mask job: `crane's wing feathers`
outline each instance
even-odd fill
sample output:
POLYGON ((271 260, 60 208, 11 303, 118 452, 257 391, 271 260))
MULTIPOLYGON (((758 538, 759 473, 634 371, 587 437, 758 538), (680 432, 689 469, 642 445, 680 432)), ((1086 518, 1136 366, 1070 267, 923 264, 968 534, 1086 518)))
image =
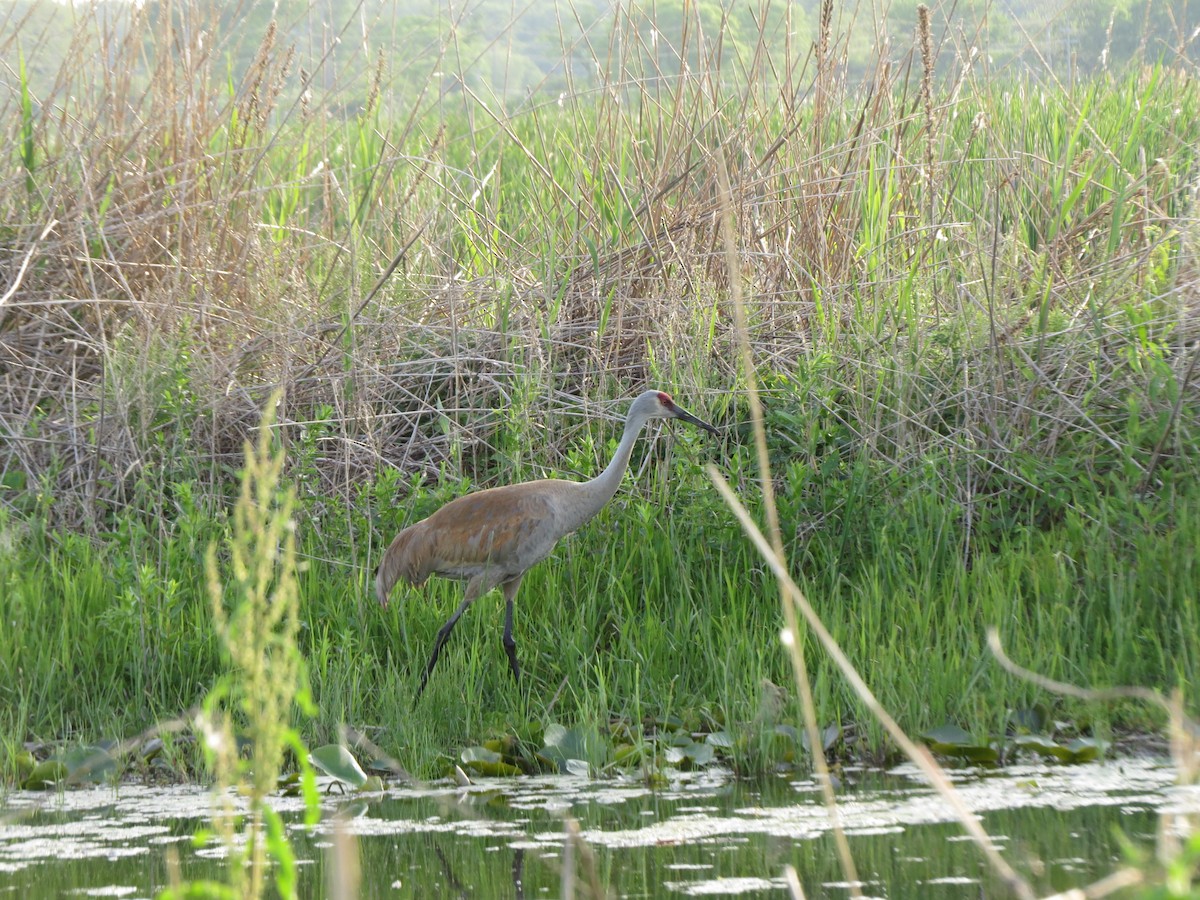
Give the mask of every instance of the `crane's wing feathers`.
POLYGON ((485 566, 498 566, 515 575, 547 556, 561 535, 555 531, 559 517, 555 493, 548 482, 534 482, 526 484, 502 487, 466 495, 444 506, 425 521, 434 536, 432 552, 433 571, 450 577, 469 577, 485 566))
POLYGON ((572 483, 547 480, 490 489, 463 496, 445 505, 426 519, 411 526, 398 534, 385 553, 377 571, 376 590, 382 604, 392 588, 401 577, 414 586, 420 585, 432 574, 467 580, 486 570, 498 570, 509 575, 518 575, 548 555, 563 534, 563 500, 572 483))

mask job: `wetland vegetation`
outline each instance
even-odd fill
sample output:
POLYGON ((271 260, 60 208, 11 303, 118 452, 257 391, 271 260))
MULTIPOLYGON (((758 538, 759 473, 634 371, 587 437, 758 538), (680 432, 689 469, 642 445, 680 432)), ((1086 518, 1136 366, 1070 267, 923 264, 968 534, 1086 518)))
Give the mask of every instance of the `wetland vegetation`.
MULTIPOLYGON (((748 340, 785 553, 793 576, 881 701, 910 733, 933 733, 945 752, 1080 752, 1164 727, 1154 708, 1059 698, 1002 671, 985 645, 993 624, 1012 658, 1046 676, 1081 685, 1193 686, 1200 668, 1199 283, 1195 213, 1200 112, 1190 52, 1034 72, 1001 66, 944 20, 862 50, 821 7, 808 34, 778 9, 728 43, 703 14, 662 32, 638 7, 563 26, 561 64, 526 93, 478 74, 451 30, 398 56, 343 40, 339 73, 288 41, 301 19, 229 29, 206 4, 105 6, 74 18, 71 49, 48 71, 44 34, 10 13, 4 28, 6 152, 0 157, 0 737, 5 784, 15 783, 25 742, 58 748, 147 734, 201 705, 231 665, 209 594, 208 548, 236 575, 238 476, 265 409, 293 499, 297 646, 311 704, 292 737, 315 748, 351 729, 422 779, 471 762, 539 771, 554 740, 569 740, 597 772, 625 762, 704 766, 715 759, 746 775, 808 764, 775 582, 705 473, 711 463, 758 516, 764 511, 740 338, 748 340), (723 438, 663 428, 641 443, 621 492, 596 519, 525 576, 516 612, 524 678, 515 686, 504 661, 499 595, 481 598, 459 625, 419 706, 411 703, 426 653, 462 588, 436 580, 380 609, 371 597, 371 570, 394 533, 465 491, 547 475, 587 479, 609 459, 628 399, 647 386, 668 389, 723 438)), ((804 638, 815 705, 834 759, 891 763, 897 748, 812 640, 804 638)), ((183 734, 166 732, 137 766, 156 778, 212 777, 183 734)))

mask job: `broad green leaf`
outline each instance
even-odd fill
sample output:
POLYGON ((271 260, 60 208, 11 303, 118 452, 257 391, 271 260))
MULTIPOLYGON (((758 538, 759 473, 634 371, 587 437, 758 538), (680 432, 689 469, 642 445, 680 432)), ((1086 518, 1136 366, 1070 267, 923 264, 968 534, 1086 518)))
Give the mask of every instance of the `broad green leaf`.
POLYGON ((485 740, 482 745, 485 748, 504 755, 513 755, 516 751, 516 740, 512 735, 501 738, 485 740))
POLYGON ((1031 751, 1040 755, 1064 761, 1070 758, 1070 751, 1049 738, 1042 735, 1019 735, 1013 739, 1013 744, 1023 750, 1031 751))
POLYGON ((594 729, 572 728, 568 729, 556 723, 547 727, 545 733, 545 746, 538 755, 553 762, 561 773, 567 773, 570 769, 567 764, 569 760, 581 760, 595 767, 602 767, 608 759, 608 745, 594 729))
POLYGON ((512 777, 522 774, 519 768, 503 761, 501 754, 480 746, 464 748, 461 754, 461 760, 466 768, 478 774, 490 777, 512 777))
POLYGON ((33 754, 25 750, 21 750, 16 753, 13 759, 13 763, 18 781, 22 780, 29 776, 37 766, 37 761, 33 754))
POLYGON ((1069 742, 1066 746, 1071 755, 1069 761, 1073 763, 1089 762, 1097 759, 1103 754, 1107 747, 1106 742, 1087 737, 1080 737, 1069 742))
MULTIPOLYGON (((826 727, 820 731, 823 752, 827 752, 841 739, 842 731, 840 724, 833 724, 826 727)), ((800 733, 801 744, 805 750, 811 752, 810 743, 807 730, 805 730, 800 733)))
POLYGON ((707 765, 713 762, 715 758, 715 752, 712 746, 707 744, 693 742, 684 746, 672 747, 666 751, 666 758, 668 763, 679 766, 683 768, 700 767, 707 765))
POLYGON ((591 777, 591 768, 586 760, 576 759, 566 759, 565 764, 566 774, 582 777, 591 777))
POLYGON ((774 727, 773 732, 775 735, 787 738, 793 742, 799 744, 800 740, 797 731, 793 726, 786 724, 779 724, 774 727))
POLYGON ((344 783, 360 789, 367 781, 367 776, 355 758, 348 749, 339 744, 329 744, 312 751, 309 756, 312 764, 325 773, 344 783))
POLYGON ((155 737, 145 742, 142 746, 139 751, 142 760, 147 762, 152 760, 160 754, 164 748, 164 743, 161 738, 155 737))
POLYGON ((613 756, 613 765, 622 768, 626 768, 638 766, 641 764, 645 756, 643 749, 637 745, 627 744, 621 744, 615 748, 613 756))
POLYGON ((653 724, 656 729, 662 731, 678 731, 684 728, 683 720, 674 714, 663 717, 657 717, 653 719, 653 724))
POLYGON ((1039 703, 1032 707, 1013 710, 1008 717, 1008 724, 1010 729, 1017 734, 1038 734, 1044 731, 1050 720, 1049 711, 1045 705, 1039 703))
POLYGON ((731 736, 725 731, 709 733, 705 738, 705 743, 715 748, 726 750, 731 750, 734 746, 734 742, 731 736))
POLYGON ((69 781, 76 784, 81 783, 97 784, 116 777, 118 769, 116 762, 104 747, 97 746, 74 747, 59 755, 59 759, 67 768, 69 781))
POLYGON ((992 764, 999 762, 999 752, 996 748, 989 745, 973 745, 955 748, 948 755, 961 757, 972 762, 992 764))
POLYGON ((921 738, 927 742, 936 749, 938 745, 951 747, 975 744, 974 737, 958 726, 951 724, 945 724, 921 734, 921 738))
POLYGON ((999 751, 988 744, 978 744, 971 735, 955 725, 947 724, 921 734, 921 737, 934 752, 942 755, 956 757, 979 763, 994 763, 999 761, 999 751))
POLYGON ((489 763, 497 763, 502 762, 502 757, 500 753, 482 746, 465 747, 461 752, 460 757, 463 763, 469 765, 476 762, 489 763))
POLYGON ((46 790, 56 786, 68 777, 68 769, 60 760, 52 759, 39 763, 22 783, 21 787, 26 790, 46 790))

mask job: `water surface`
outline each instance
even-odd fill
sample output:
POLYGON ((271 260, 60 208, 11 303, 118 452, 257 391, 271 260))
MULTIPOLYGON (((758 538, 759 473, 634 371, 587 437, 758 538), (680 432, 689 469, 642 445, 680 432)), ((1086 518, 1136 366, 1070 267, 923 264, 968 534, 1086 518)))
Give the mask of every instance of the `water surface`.
MULTIPOLYGON (((808 897, 846 897, 849 892, 833 847, 828 816, 814 782, 777 777, 748 782, 711 772, 678 776, 667 789, 654 790, 633 779, 600 781, 560 776, 498 780, 462 788, 446 783, 396 788, 372 797, 325 796, 323 821, 311 834, 300 825, 301 802, 280 796, 273 803, 292 825, 303 896, 326 896, 338 837, 353 834, 360 859, 362 897, 536 898, 561 896, 566 820, 574 820, 593 855, 595 875, 613 897, 785 897, 783 866, 795 866, 808 897)), ((196 849, 190 837, 207 822, 210 794, 203 788, 126 784, 52 794, 14 793, 4 798, 5 824, 0 825, 0 896, 36 897, 67 896, 151 897, 170 882, 172 865, 185 878, 222 878, 223 849, 196 849)), ((1121 864, 1117 831, 1151 847, 1159 810, 1170 804, 1200 808, 1200 796, 1173 788, 1174 771, 1160 760, 1133 759, 1076 766, 1015 766, 993 772, 961 770, 951 776, 1008 858, 1042 893, 1085 884, 1121 864)), ((867 896, 884 898, 1003 897, 1003 891, 941 801, 908 766, 888 772, 847 771, 839 793, 839 810, 867 896)))

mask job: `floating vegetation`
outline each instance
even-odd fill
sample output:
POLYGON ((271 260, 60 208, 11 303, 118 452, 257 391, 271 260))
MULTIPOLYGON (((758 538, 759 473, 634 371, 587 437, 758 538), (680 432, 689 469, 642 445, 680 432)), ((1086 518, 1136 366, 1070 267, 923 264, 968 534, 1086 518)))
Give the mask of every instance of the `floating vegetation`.
MULTIPOLYGON (((750 784, 713 765, 694 772, 674 772, 656 789, 632 773, 599 780, 553 774, 489 780, 487 785, 462 786, 449 778, 424 786, 392 786, 380 794, 323 795, 321 821, 311 833, 297 827, 306 812, 303 799, 274 793, 269 802, 287 825, 297 857, 297 887, 302 896, 320 892, 330 865, 327 849, 340 828, 357 839, 365 884, 400 883, 400 897, 436 896, 451 872, 461 884, 492 885, 491 895, 510 883, 518 859, 527 896, 556 895, 566 838, 564 817, 579 822, 579 836, 595 852, 602 881, 610 891, 648 896, 700 895, 752 879, 775 883, 785 863, 797 867, 809 896, 835 895, 840 876, 829 847, 830 826, 813 779, 775 776, 750 784)), ((195 850, 189 837, 214 811, 211 792, 192 786, 153 787, 134 783, 80 788, 56 794, 17 792, 7 797, 8 822, 0 831, 0 892, 38 885, 41 892, 128 884, 144 895, 163 874, 163 848, 173 847, 190 877, 220 880, 229 856, 218 846, 195 850)), ((1176 770, 1154 759, 1128 759, 1075 766, 1026 764, 1002 768, 960 768, 951 773, 962 795, 1000 840, 1012 843, 1014 863, 1045 888, 1106 873, 1122 856, 1116 826, 1144 846, 1153 840, 1156 810, 1200 811, 1200 798, 1173 790, 1176 770)), ((920 896, 924 884, 968 883, 990 896, 997 886, 970 847, 954 839, 953 815, 907 764, 885 773, 848 767, 838 792, 841 819, 875 896, 920 896)), ((234 811, 245 812, 244 802, 231 794, 234 811)))

